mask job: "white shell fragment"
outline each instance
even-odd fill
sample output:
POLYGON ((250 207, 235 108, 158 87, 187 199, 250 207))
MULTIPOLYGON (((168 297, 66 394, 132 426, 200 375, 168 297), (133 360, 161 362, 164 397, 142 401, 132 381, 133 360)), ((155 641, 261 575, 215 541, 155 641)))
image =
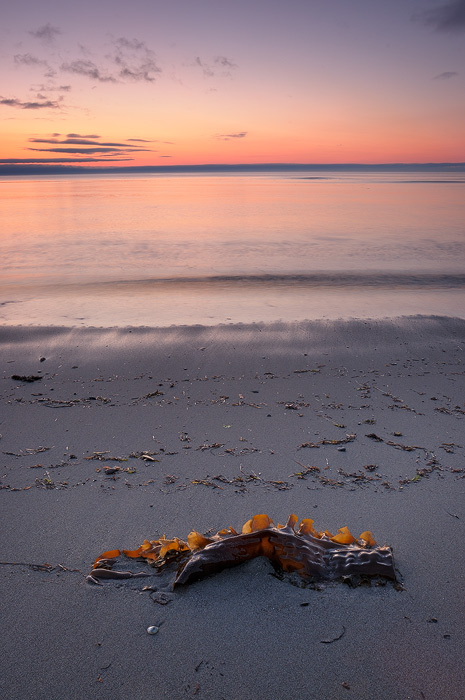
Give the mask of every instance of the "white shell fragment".
POLYGON ((159 628, 158 626, 149 626, 146 631, 150 635, 158 634, 159 628))

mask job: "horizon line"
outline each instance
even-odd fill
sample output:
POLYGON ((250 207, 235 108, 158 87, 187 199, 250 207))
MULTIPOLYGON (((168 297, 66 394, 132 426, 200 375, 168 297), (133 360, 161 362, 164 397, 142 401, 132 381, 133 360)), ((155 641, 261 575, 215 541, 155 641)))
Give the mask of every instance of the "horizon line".
POLYGON ((351 162, 347 163, 289 163, 285 162, 267 163, 217 163, 162 165, 96 165, 96 166, 55 163, 49 161, 42 163, 0 162, 0 176, 46 174, 89 174, 152 173, 239 172, 266 171, 270 172, 303 171, 383 171, 432 171, 436 170, 457 172, 465 171, 465 162, 414 162, 362 163, 351 162))

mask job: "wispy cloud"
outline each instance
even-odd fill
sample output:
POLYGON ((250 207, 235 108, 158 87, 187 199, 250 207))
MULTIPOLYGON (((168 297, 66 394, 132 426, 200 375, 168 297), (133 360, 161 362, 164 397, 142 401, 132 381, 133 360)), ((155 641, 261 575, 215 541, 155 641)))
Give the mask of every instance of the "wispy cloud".
POLYGON ((205 77, 209 78, 218 77, 231 77, 231 71, 238 67, 236 63, 230 59, 224 56, 217 56, 210 62, 208 62, 198 56, 196 56, 192 65, 201 69, 205 77))
POLYGON ((246 137, 248 133, 247 131, 243 131, 241 132, 226 134, 216 134, 215 137, 216 138, 220 140, 241 139, 246 137))
POLYGON ((455 32, 457 33, 465 31, 465 0, 452 0, 452 2, 439 6, 415 15, 413 18, 422 21, 427 25, 433 27, 436 31, 443 32, 455 32))
POLYGON ((166 145, 174 145, 174 142, 170 141, 153 140, 149 140, 137 138, 128 138, 127 140, 128 142, 147 143, 160 143, 166 145))
POLYGON ((65 72, 90 78, 99 82, 109 82, 113 83, 117 82, 116 78, 108 73, 104 73, 92 60, 77 59, 69 63, 62 63, 60 69, 65 72))
POLYGON ((214 58, 214 63, 217 65, 227 69, 235 69, 238 67, 236 63, 230 59, 224 56, 218 56, 214 58))
POLYGON ((14 60, 15 64, 20 65, 32 66, 35 65, 44 66, 48 66, 46 61, 35 56, 29 53, 24 54, 18 54, 14 55, 14 60))
POLYGON ((212 77, 214 76, 214 72, 210 66, 204 62, 197 56, 194 61, 194 65, 202 69, 202 71, 205 77, 212 77))
POLYGON ((141 81, 154 82, 161 71, 156 59, 155 53, 144 42, 137 39, 129 39, 125 37, 120 37, 114 41, 114 53, 112 59, 116 65, 118 70, 118 75, 121 80, 141 81))
POLYGON ((29 34, 35 38, 39 39, 47 43, 52 43, 58 35, 62 33, 60 29, 48 23, 35 30, 30 30, 29 34))
MULTIPOLYGON (((63 62, 60 66, 60 70, 103 83, 118 83, 143 81, 153 83, 161 72, 154 52, 143 42, 137 39, 129 39, 122 37, 112 41, 111 51, 105 57, 105 65, 101 66, 89 57, 76 59, 68 62, 63 62)), ((91 53, 86 50, 87 54, 91 53)))
POLYGON ((455 71, 445 71, 433 77, 434 80, 448 80, 455 77, 459 75, 459 73, 455 71))
POLYGON ((55 78, 56 72, 50 65, 47 61, 29 53, 24 54, 18 54, 14 55, 13 59, 16 66, 27 66, 28 68, 35 67, 44 70, 44 77, 49 78, 55 78))
POLYGON ((27 110, 52 109, 60 109, 60 101, 52 100, 26 101, 21 100, 16 98, 8 98, 0 97, 0 105, 3 105, 15 108, 27 110))
POLYGON ((46 92, 44 93, 53 92, 70 92, 72 88, 71 89, 71 85, 55 85, 48 83, 49 84, 32 85, 30 89, 31 92, 46 92))

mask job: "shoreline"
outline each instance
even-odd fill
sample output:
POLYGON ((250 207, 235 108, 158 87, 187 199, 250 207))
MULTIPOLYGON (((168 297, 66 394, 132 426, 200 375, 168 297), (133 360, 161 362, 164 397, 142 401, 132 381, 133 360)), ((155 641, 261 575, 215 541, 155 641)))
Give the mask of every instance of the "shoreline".
POLYGON ((116 284, 111 289, 103 285, 76 286, 63 287, 59 293, 52 287, 27 293, 25 289, 19 292, 9 293, 4 289, 4 300, 1 305, 1 327, 6 328, 24 323, 29 327, 106 328, 162 328, 202 326, 210 328, 226 325, 237 327, 244 325, 270 326, 289 323, 294 326, 301 324, 358 320, 392 319, 399 316, 399 308, 403 311, 403 317, 465 317, 465 293, 461 287, 404 288, 393 285, 388 288, 376 287, 362 287, 324 286, 314 289, 310 286, 272 284, 256 285, 219 285, 215 292, 205 283, 172 286, 163 282, 155 289, 152 284, 116 284))
POLYGON ((347 697, 388 699, 462 697, 465 674, 461 660, 464 641, 462 587, 465 565, 461 557, 465 462, 463 431, 465 415, 465 320, 440 317, 405 317, 396 319, 125 329, 0 326, 2 432, 2 545, 0 569, 8 602, 4 617, 7 633, 2 640, 3 671, 0 688, 8 699, 147 697, 155 686, 159 697, 182 698, 342 698, 347 697), (145 538, 186 536, 191 529, 205 532, 229 526, 238 528, 256 513, 268 513, 275 523, 285 522, 290 513, 315 520, 315 527, 335 531, 346 524, 355 535, 370 529, 379 543, 390 545, 404 591, 390 585, 352 588, 336 582, 319 590, 297 587, 275 577, 268 562, 258 559, 168 594, 168 604, 155 603, 142 589, 148 579, 108 582, 94 588, 84 581, 96 556, 111 548, 136 548, 145 538), (160 628, 152 638, 145 630, 151 624, 160 628))

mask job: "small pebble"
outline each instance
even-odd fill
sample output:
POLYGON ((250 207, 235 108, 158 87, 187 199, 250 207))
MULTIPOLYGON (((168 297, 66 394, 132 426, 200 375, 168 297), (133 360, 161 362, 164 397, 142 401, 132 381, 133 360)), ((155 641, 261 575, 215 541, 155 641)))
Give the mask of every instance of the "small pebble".
POLYGON ((158 633, 159 629, 159 627, 157 626, 149 626, 146 631, 150 635, 154 635, 158 633))
POLYGON ((337 450, 341 452, 345 452, 346 450, 346 448, 344 447, 338 447, 337 450))

